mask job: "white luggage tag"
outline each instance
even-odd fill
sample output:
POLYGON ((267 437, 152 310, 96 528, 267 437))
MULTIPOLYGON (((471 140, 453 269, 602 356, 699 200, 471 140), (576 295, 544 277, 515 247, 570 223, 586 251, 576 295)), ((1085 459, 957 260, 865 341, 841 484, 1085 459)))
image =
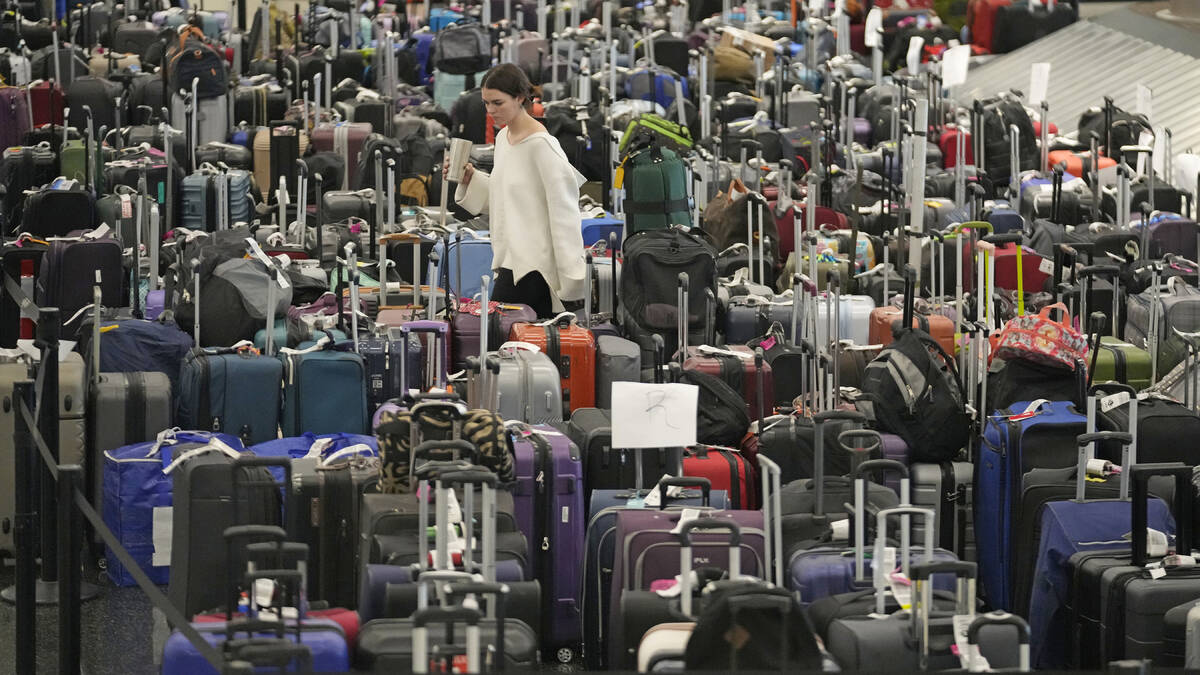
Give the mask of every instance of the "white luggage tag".
POLYGON ((954 634, 954 650, 959 659, 962 668, 971 672, 985 672, 990 670, 990 665, 984 656, 980 653, 978 645, 969 645, 968 636, 969 627, 977 618, 973 615, 955 615, 952 619, 954 634))
MULTIPOLYGON (((258 243, 253 237, 247 237, 246 241, 252 255, 265 265, 269 269, 274 267, 277 271, 281 271, 275 264, 269 256, 267 256, 258 243)), ((277 281, 281 289, 285 289, 290 288, 290 283, 287 278, 287 274, 276 274, 277 281)))
POLYGON ((205 445, 185 452, 163 469, 163 474, 170 475, 178 466, 191 459, 199 455, 214 451, 218 451, 223 453, 231 459, 236 459, 240 456, 238 452, 220 440, 214 437, 205 445))

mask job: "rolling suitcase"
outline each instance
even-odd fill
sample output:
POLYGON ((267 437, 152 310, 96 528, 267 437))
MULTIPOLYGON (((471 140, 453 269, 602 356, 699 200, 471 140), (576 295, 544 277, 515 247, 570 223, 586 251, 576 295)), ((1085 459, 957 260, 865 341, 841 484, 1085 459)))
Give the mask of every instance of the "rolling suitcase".
POLYGON ((367 385, 365 365, 361 356, 334 350, 332 341, 326 336, 310 346, 298 349, 283 348, 278 351, 284 372, 283 401, 280 423, 284 435, 296 436, 306 432, 321 434, 338 432, 363 434, 368 432, 367 385))
POLYGON ((751 509, 759 507, 759 500, 756 469, 752 462, 736 449, 699 445, 686 451, 682 461, 682 475, 707 479, 714 488, 727 494, 730 509, 751 509))
POLYGON ((548 648, 578 651, 582 638, 581 613, 579 603, 583 574, 578 561, 582 559, 587 515, 583 498, 583 464, 579 449, 566 435, 550 426, 508 425, 517 477, 513 498, 516 519, 529 544, 533 564, 532 577, 542 582, 543 613, 543 645, 548 648))
POLYGON ((313 131, 311 142, 316 151, 335 152, 344 157, 346 169, 340 190, 349 190, 351 185, 357 185, 357 170, 363 144, 372 131, 370 123, 348 122, 319 124, 313 131))
POLYGON ((770 364, 763 359, 757 358, 751 348, 738 345, 729 346, 723 349, 702 345, 687 348, 687 357, 683 362, 683 370, 698 370, 718 377, 733 389, 741 394, 746 403, 748 417, 752 419, 761 419, 774 411, 774 379, 770 364))
POLYGON ((532 344, 542 350, 557 367, 561 379, 562 409, 568 413, 577 409, 594 407, 596 387, 596 341, 591 331, 577 323, 575 313, 564 312, 553 319, 537 323, 518 323, 513 326, 509 338, 514 341, 532 344))
POLYGON ((240 437, 246 446, 277 438, 284 376, 283 362, 270 356, 258 356, 246 350, 209 348, 192 350, 184 360, 180 374, 178 421, 187 428, 221 431, 240 437))
POLYGON ((590 505, 595 490, 607 490, 627 488, 652 488, 663 474, 678 475, 680 454, 678 449, 646 451, 612 448, 611 421, 610 411, 594 408, 583 408, 574 412, 566 423, 561 427, 579 448, 585 464, 584 499, 590 505), (640 486, 636 475, 639 463, 642 469, 640 486))
POLYGON ((471 356, 479 356, 481 343, 480 332, 485 326, 487 330, 486 343, 492 345, 498 345, 508 340, 514 326, 519 322, 527 322, 536 320, 536 314, 528 305, 496 302, 488 302, 486 321, 481 317, 482 305, 478 302, 464 299, 456 308, 451 323, 453 368, 458 371, 465 367, 467 358, 471 356))
POLYGON ((618 381, 637 382, 641 381, 641 351, 636 343, 614 335, 599 335, 596 339, 596 406, 603 409, 611 409, 613 383, 618 381))

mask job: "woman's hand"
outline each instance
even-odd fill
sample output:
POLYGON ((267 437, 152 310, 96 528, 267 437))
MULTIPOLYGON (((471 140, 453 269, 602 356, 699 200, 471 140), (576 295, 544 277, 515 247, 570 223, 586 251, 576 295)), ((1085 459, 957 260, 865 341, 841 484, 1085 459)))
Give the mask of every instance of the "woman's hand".
MULTIPOLYGON (((469 162, 464 165, 463 175, 460 184, 465 187, 468 186, 475 170, 472 164, 469 162)), ((443 174, 443 179, 446 180, 448 175, 449 167, 449 163, 448 158, 444 159, 442 168, 443 174)))

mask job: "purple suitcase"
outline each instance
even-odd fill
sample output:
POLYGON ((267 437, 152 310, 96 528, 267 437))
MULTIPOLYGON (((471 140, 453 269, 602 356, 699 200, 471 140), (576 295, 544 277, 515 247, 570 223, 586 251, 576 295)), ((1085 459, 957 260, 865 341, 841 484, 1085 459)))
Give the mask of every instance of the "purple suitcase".
POLYGON ((580 450, 568 437, 551 426, 518 424, 509 427, 515 461, 516 482, 513 491, 515 517, 529 544, 535 579, 542 580, 543 618, 543 646, 576 648, 582 640, 579 600, 582 580, 581 565, 587 516, 583 502, 583 465, 580 450))
MULTIPOLYGON (((882 459, 898 461, 906 466, 910 466, 910 452, 906 442, 898 435, 887 433, 879 433, 882 459)), ((899 475, 893 472, 887 472, 883 484, 898 494, 900 486, 899 475)))
MULTIPOLYGON (((453 367, 455 371, 465 369, 467 357, 479 356, 481 343, 480 337, 481 317, 478 302, 464 302, 454 313, 452 320, 452 343, 453 367)), ((519 322, 535 322, 538 318, 534 310, 527 305, 508 303, 490 302, 488 316, 489 322, 487 345, 492 349, 507 341, 513 325, 519 322)))
MULTIPOLYGON (((624 646, 622 642, 625 621, 620 609, 622 593, 627 590, 649 590, 652 582, 662 579, 672 579, 680 573, 680 548, 677 536, 671 532, 679 523, 681 513, 677 511, 626 510, 617 512, 615 540, 618 554, 614 557, 609 621, 609 664, 624 663, 624 646)), ((703 517, 734 520, 741 529, 741 574, 763 578, 766 572, 763 564, 765 543, 762 511, 728 511, 708 511, 703 517)), ((695 567, 729 568, 728 532, 712 532, 694 535, 693 562, 695 567)))
POLYGON ((864 118, 858 117, 854 117, 853 123, 854 142, 866 146, 870 146, 872 131, 870 121, 864 118))

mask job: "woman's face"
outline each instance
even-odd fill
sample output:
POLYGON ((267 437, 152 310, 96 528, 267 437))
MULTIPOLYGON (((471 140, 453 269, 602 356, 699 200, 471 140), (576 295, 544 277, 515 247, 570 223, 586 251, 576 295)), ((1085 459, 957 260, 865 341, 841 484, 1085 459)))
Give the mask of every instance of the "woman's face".
POLYGON ((482 98, 487 112, 498 126, 507 126, 516 118, 522 109, 522 101, 499 90, 484 87, 481 91, 482 98))

